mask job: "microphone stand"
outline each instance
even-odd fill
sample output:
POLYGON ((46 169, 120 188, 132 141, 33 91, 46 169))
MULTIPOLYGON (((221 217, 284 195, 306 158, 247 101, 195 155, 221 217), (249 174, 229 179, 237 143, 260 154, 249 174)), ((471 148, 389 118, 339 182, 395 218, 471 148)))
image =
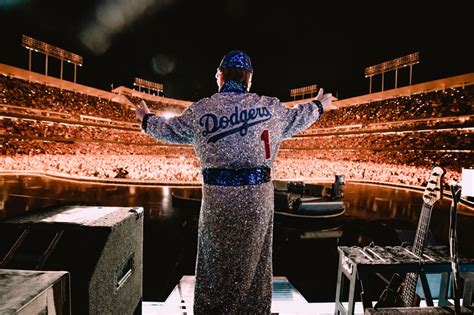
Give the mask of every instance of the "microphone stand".
POLYGON ((461 188, 455 183, 451 183, 450 188, 452 196, 452 201, 450 209, 450 216, 449 237, 450 253, 450 257, 452 272, 453 295, 455 310, 455 314, 461 314, 460 302, 459 291, 459 284, 460 280, 459 273, 459 259, 457 251, 457 205, 460 199, 461 193, 461 188))

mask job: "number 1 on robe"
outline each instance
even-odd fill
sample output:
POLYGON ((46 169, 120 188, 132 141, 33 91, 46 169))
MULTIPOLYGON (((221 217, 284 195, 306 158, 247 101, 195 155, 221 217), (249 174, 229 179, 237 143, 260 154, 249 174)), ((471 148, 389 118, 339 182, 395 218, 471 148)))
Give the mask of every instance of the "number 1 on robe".
POLYGON ((269 133, 267 129, 266 129, 262 132, 261 137, 261 139, 264 143, 265 149, 265 153, 266 159, 270 159, 270 150, 269 137, 269 133))

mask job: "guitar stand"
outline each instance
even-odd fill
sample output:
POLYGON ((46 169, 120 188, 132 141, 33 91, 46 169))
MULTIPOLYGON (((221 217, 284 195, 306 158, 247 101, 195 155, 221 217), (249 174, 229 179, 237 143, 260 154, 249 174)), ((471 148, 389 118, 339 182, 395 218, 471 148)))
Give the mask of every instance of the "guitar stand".
POLYGON ((450 214, 449 237, 450 255, 452 272, 453 297, 455 308, 455 313, 457 314, 461 312, 460 306, 459 293, 459 285, 460 281, 459 270, 459 265, 457 239, 457 206, 461 196, 461 187, 456 184, 458 183, 451 183, 450 188, 452 196, 452 200, 450 208, 450 214))
MULTIPOLYGON (((337 280, 335 308, 335 314, 354 314, 354 310, 356 298, 356 291, 360 290, 360 297, 364 310, 372 308, 371 294, 368 279, 369 274, 386 272, 403 274, 412 272, 418 273, 427 306, 434 306, 433 301, 426 274, 441 274, 441 279, 438 306, 449 306, 448 291, 451 269, 449 252, 447 246, 437 246, 425 248, 423 257, 417 257, 409 250, 400 246, 388 247, 351 247, 339 246, 339 264, 337 280), (341 300, 347 281, 349 282, 348 305, 347 310, 341 300)), ((463 306, 472 306, 472 295, 474 286, 472 281, 465 281, 463 306)), ((474 273, 474 259, 460 259, 459 272, 474 273)))

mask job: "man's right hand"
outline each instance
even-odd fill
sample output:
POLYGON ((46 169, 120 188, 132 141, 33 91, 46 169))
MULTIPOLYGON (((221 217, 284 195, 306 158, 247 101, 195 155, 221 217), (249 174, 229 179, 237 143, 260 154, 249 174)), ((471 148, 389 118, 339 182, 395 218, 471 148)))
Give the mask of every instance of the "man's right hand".
POLYGON ((144 116, 149 113, 150 113, 150 111, 146 104, 142 99, 140 103, 136 107, 136 115, 139 120, 142 121, 144 116))
POLYGON ((337 109, 337 107, 333 105, 332 104, 332 94, 330 93, 323 94, 323 90, 322 87, 319 91, 318 95, 316 96, 315 100, 319 101, 322 105, 324 110, 325 111, 333 109, 337 109))

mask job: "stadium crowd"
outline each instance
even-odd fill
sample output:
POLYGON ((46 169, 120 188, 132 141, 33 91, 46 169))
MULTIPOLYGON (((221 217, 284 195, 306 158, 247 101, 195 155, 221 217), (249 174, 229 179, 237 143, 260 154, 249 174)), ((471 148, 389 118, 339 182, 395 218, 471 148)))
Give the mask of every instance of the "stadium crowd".
MULTIPOLYGON (((92 153, 84 155, 74 153, 61 155, 53 154, 6 156, 0 156, 0 169, 9 171, 26 170, 35 172, 58 173, 68 176, 73 176, 101 178, 127 178, 133 180, 150 180, 160 182, 179 182, 198 183, 202 180, 199 163, 191 150, 178 155, 174 152, 169 154, 155 155, 132 155, 96 154, 92 153), (124 177, 121 170, 127 170, 124 177)), ((313 180, 318 179, 333 179, 335 174, 344 174, 348 180, 361 180, 378 181, 405 184, 415 186, 425 185, 430 172, 430 168, 424 167, 383 163, 337 160, 328 160, 315 158, 306 153, 297 156, 293 153, 291 157, 285 154, 280 154, 275 162, 273 179, 313 180)), ((446 179, 460 179, 460 172, 451 169, 447 174, 446 179)))
POLYGON ((103 126, 90 126, 67 123, 63 123, 20 119, 15 119, 5 118, 0 120, 0 127, 6 135, 13 136, 17 138, 33 137, 40 138, 46 138, 50 140, 66 140, 70 139, 82 141, 91 141, 95 140, 100 141, 128 143, 143 144, 157 144, 157 142, 143 133, 137 130, 132 130, 112 128, 103 126))
MULTIPOLYGON (((96 117, 118 121, 133 122, 137 122, 134 110, 127 105, 116 102, 112 100, 71 91, 34 82, 30 82, 20 79, 11 77, 4 75, 0 75, 0 104, 3 104, 35 109, 46 110, 69 114, 73 117, 79 117, 79 115, 95 116, 96 117)), ((176 105, 146 100, 152 110, 156 111, 165 109, 176 112, 181 112, 183 108, 176 105)), ((129 98, 134 105, 140 102, 139 98, 130 96, 129 98)))
MULTIPOLYGON (((472 128, 463 127, 464 118, 454 123, 455 127, 442 128, 438 125, 425 123, 422 130, 394 130, 389 126, 384 128, 383 123, 402 122, 406 120, 435 118, 470 117, 474 110, 473 85, 463 88, 449 89, 342 108, 328 112, 309 129, 315 134, 294 137, 283 143, 274 166, 274 179, 296 179, 333 178, 335 174, 344 174, 348 180, 371 180, 406 184, 418 186, 425 184, 432 165, 442 165, 448 169, 447 178, 459 179, 461 167, 474 167, 474 156, 472 152, 472 128), (353 134, 350 127, 338 134, 324 133, 325 129, 356 124, 369 128, 377 124, 377 132, 364 131, 354 128, 353 134)), ((96 125, 67 121, 52 121, 42 117, 25 119, 14 115, 0 118, 0 170, 24 170, 59 173, 70 176, 82 176, 98 178, 126 178, 134 180, 150 180, 166 182, 199 182, 201 178, 199 163, 191 146, 170 145, 151 139, 138 129, 96 125)), ((0 75, 0 103, 17 106, 68 113, 73 116, 88 115, 128 122, 138 122, 129 106, 108 100, 0 75)), ((156 110, 167 110, 166 104, 154 104, 156 110)), ((141 99, 129 97, 136 104, 141 99)), ((170 106, 171 112, 177 107, 170 106)))
POLYGON ((474 147, 473 130, 448 129, 450 130, 438 130, 378 133, 360 134, 350 134, 323 136, 294 137, 284 142, 281 147, 286 149, 311 150, 352 149, 393 150, 419 149, 434 150, 445 150, 449 149, 460 150, 466 150, 474 147))
POLYGON ((453 88, 442 91, 435 91, 421 94, 417 94, 357 105, 344 107, 328 112, 311 127, 313 128, 326 128, 357 124, 367 125, 377 123, 400 121, 429 118, 435 118, 467 115, 471 115, 474 111, 474 85, 470 85, 463 88, 453 88))
MULTIPOLYGON (((450 129, 396 132, 389 132, 328 135, 297 136, 283 142, 281 149, 314 150, 346 149, 399 150, 413 149, 440 150, 452 149, 457 150, 467 150, 474 147, 473 129, 450 129)), ((53 141, 71 140, 78 141, 102 141, 122 143, 130 143, 146 145, 167 145, 166 143, 155 140, 138 130, 122 129, 98 126, 90 126, 74 124, 42 121, 28 119, 2 118, 0 122, 0 129, 4 135, 17 138, 31 138, 45 139, 53 141)))
MULTIPOLYGON (((51 172, 77 176, 88 176, 100 178, 128 178, 134 180, 150 180, 168 182, 193 182, 200 181, 200 168, 193 149, 188 146, 150 146, 110 143, 92 143, 82 142, 74 143, 46 142, 39 140, 9 139, 10 148, 6 148, 11 154, 1 154, 0 159, 0 170, 30 170, 40 172, 51 172), (128 171, 126 175, 119 173, 120 168, 128 171)), ((428 157, 420 152, 407 150, 403 151, 343 150, 294 150, 283 149, 279 153, 274 166, 274 178, 279 179, 291 179, 332 178, 336 174, 345 174, 347 179, 381 181, 417 185, 424 184, 431 165, 442 164, 449 170, 449 177, 459 179, 461 167, 468 167, 466 163, 474 164, 472 153, 446 152, 436 152, 428 157), (416 157, 423 156, 422 162, 416 157), (440 162, 450 161, 454 164, 440 162)), ((5 148, 2 143, 2 153, 5 148)))

